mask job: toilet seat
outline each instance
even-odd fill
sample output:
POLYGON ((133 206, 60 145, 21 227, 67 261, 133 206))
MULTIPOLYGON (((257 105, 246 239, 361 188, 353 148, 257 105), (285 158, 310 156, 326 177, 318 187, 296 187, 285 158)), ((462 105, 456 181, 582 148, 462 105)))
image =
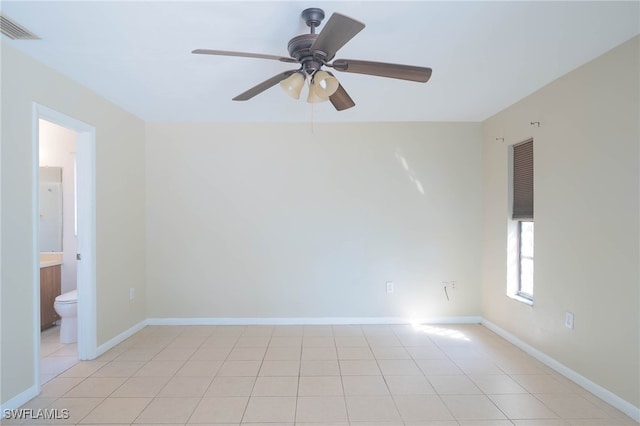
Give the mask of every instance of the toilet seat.
POLYGON ((68 304, 77 303, 77 290, 73 290, 71 291, 60 295, 55 298, 55 303, 62 304, 68 304))

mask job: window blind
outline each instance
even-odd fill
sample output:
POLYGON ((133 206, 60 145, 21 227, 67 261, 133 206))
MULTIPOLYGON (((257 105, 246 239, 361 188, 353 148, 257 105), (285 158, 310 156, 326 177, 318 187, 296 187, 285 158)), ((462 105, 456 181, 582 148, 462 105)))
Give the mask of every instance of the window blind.
POLYGON ((512 219, 517 220, 533 220, 534 179, 533 156, 533 141, 532 139, 513 146, 513 200, 512 219))

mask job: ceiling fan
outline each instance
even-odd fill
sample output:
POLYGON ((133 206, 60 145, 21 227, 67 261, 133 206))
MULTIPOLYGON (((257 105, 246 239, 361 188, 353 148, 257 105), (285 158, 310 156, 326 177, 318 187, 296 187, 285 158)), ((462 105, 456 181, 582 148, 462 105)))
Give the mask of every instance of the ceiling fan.
POLYGON ((322 70, 323 66, 342 72, 364 74, 399 79, 424 83, 428 81, 432 72, 431 68, 407 65, 347 59, 333 59, 338 50, 342 47, 365 27, 363 23, 339 13, 333 13, 320 32, 316 35, 316 29, 325 17, 324 10, 317 8, 309 8, 302 11, 301 16, 310 28, 310 34, 302 34, 291 39, 288 44, 289 57, 256 53, 203 49, 196 49, 191 53, 200 54, 243 57, 275 60, 283 62, 300 64, 300 68, 282 72, 262 82, 233 98, 236 101, 246 101, 278 84, 293 98, 298 99, 305 82, 309 79, 309 95, 307 101, 312 103, 329 100, 338 112, 355 106, 354 102, 332 73, 322 70))

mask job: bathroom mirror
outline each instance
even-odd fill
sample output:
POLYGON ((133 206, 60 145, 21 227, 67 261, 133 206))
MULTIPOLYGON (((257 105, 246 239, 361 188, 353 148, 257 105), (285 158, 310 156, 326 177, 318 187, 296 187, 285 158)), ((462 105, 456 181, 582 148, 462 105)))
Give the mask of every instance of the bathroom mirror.
POLYGON ((62 178, 62 167, 40 167, 39 190, 39 214, 40 220, 39 229, 40 252, 62 252, 63 209, 62 178))

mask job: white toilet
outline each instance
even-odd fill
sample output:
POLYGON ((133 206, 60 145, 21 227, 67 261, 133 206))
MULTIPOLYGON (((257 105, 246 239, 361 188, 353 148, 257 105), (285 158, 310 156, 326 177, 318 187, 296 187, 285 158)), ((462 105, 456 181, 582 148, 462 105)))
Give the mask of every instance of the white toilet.
POLYGON ((77 342, 77 290, 73 290, 71 291, 60 295, 55 298, 54 309, 61 318, 60 337, 60 342, 64 344, 73 343, 77 342))

